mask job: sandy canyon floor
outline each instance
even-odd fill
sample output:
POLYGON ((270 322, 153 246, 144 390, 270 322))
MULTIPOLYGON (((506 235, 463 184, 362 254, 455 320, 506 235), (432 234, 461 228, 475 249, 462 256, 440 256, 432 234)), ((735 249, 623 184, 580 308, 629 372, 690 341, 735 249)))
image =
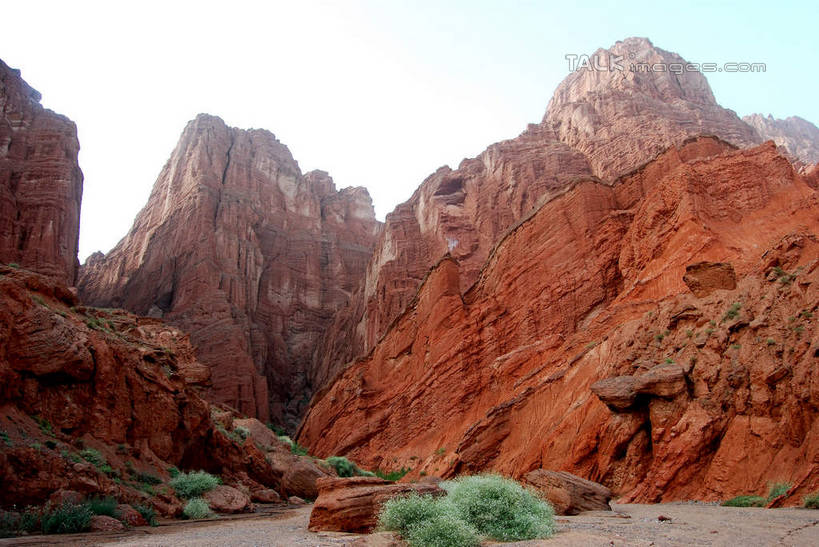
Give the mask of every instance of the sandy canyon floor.
MULTIPOLYGON (((626 546, 663 546, 682 545, 705 546, 740 546, 747 547, 777 545, 798 546, 819 545, 819 511, 791 508, 787 509, 731 508, 699 504, 673 504, 645 505, 634 504, 614 505, 614 512, 591 512, 576 516, 557 516, 558 532, 551 540, 510 543, 502 544, 509 546, 626 546), (657 518, 661 516, 671 519, 662 521, 657 518)), ((82 534, 61 536, 35 536, 0 540, 0 545, 55 545, 182 546, 347 546, 370 547, 400 545, 390 533, 367 536, 327 532, 311 533, 307 529, 311 507, 287 508, 269 508, 257 514, 221 518, 217 520, 183 523, 176 522, 154 528, 140 528, 121 533, 82 534)))

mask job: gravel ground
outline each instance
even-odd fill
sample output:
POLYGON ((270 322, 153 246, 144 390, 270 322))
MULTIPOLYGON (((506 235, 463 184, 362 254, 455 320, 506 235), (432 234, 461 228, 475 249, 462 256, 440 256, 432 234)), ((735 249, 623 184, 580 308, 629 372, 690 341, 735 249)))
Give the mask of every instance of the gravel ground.
MULTIPOLYGON (((615 512, 593 512, 571 517, 557 517, 559 531, 551 540, 503 544, 509 546, 680 546, 734 546, 749 547, 774 545, 819 546, 819 511, 795 509, 728 508, 709 505, 680 503, 655 505, 614 505, 615 512), (661 516, 671 519, 662 521, 657 518, 661 516)), ((369 537, 335 533, 311 533, 307 531, 310 506, 247 517, 224 517, 217 520, 191 523, 175 523, 155 528, 141 528, 122 533, 85 534, 66 536, 43 536, 0 540, 0 545, 52 545, 56 544, 84 546, 98 545, 139 546, 364 546, 378 547, 392 544, 389 537, 383 534, 369 537)))

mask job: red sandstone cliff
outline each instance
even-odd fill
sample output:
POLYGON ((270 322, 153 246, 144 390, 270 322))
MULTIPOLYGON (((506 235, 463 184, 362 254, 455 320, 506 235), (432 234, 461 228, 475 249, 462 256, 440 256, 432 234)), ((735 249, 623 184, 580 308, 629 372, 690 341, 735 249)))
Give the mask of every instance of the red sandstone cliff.
POLYGON ((197 392, 209 383, 208 368, 197 361, 187 335, 157 319, 137 317, 121 310, 82 307, 68 288, 52 279, 21 268, 0 267, 0 484, 0 507, 36 505, 65 490, 114 496, 122 502, 153 504, 162 514, 176 515, 182 507, 166 485, 145 488, 145 475, 167 482, 170 465, 186 469, 206 469, 247 492, 270 496, 270 488, 284 495, 315 496, 315 478, 330 475, 308 458, 297 457, 262 424, 252 419, 242 422, 250 430, 246 440, 236 434, 231 416, 208 404, 197 392), (91 463, 80 456, 85 449, 97 450, 107 463, 91 463))
POLYGON ((81 298, 88 304, 123 307, 140 314, 154 315, 189 332, 200 360, 211 368, 213 381, 211 398, 266 421, 271 414, 276 421, 299 416, 310 395, 306 372, 315 343, 336 310, 346 302, 362 277, 379 229, 368 193, 361 187, 337 191, 328 174, 316 171, 303 175, 287 148, 268 131, 229 128, 218 118, 202 114, 189 123, 128 235, 107 255, 93 255, 82 268, 79 285, 81 298))
POLYGON ((701 138, 671 149, 640 169, 611 183, 586 178, 553 193, 540 209, 505 236, 487 260, 475 284, 463 294, 461 269, 456 259, 446 258, 431 270, 409 305, 370 353, 349 366, 313 400, 298 439, 318 455, 347 454, 366 466, 390 469, 404 467, 442 476, 492 469, 518 477, 535 468, 562 469, 604 483, 629 500, 647 502, 678 499, 722 499, 737 494, 765 490, 769 481, 790 481, 797 486, 795 498, 819 486, 819 396, 813 376, 819 354, 819 335, 815 317, 819 300, 819 198, 771 143, 740 151, 714 138, 701 138))
POLYGON ((41 95, 23 81, 18 70, 11 69, 0 59, 0 262, 18 264, 56 278, 70 285, 75 284, 78 265, 77 257, 83 176, 78 165, 79 144, 75 124, 65 117, 43 108, 39 103, 41 95))
POLYGON ((445 166, 425 180, 413 196, 387 216, 385 226, 370 263, 362 291, 334 321, 324 338, 313 369, 314 385, 321 385, 351 359, 369 351, 410 301, 429 268, 448 251, 461 265, 460 285, 463 292, 476 280, 478 271, 502 233, 531 213, 545 196, 583 178, 594 176, 609 181, 646 163, 667 148, 698 135, 715 135, 741 148, 762 142, 756 132, 733 113, 717 104, 704 76, 698 72, 675 73, 634 69, 631 64, 686 63, 679 55, 657 48, 645 38, 629 38, 592 54, 606 67, 610 58, 622 57, 623 71, 580 70, 568 76, 557 88, 540 125, 533 125, 517 138, 493 145, 476 158, 463 161, 456 171, 445 166))

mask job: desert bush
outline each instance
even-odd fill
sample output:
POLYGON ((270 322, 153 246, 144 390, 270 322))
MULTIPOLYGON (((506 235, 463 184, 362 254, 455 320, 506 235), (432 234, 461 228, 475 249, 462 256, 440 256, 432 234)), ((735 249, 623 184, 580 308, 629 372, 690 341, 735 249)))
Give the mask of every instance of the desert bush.
POLYGON ((281 441, 289 445, 292 453, 302 456, 307 456, 308 452, 306 448, 303 447, 286 435, 279 435, 278 438, 281 441))
POLYGON ((403 467, 400 470, 388 471, 375 470, 375 475, 385 480, 393 481, 397 481, 407 474, 411 469, 403 467))
POLYGON ((444 513, 423 521, 410 529, 405 537, 411 547, 478 547, 481 543, 480 538, 477 531, 471 526, 452 513, 444 513))
POLYGON ((186 499, 197 498, 221 484, 221 480, 215 476, 203 471, 197 471, 199 472, 181 473, 174 478, 169 483, 179 497, 186 499))
POLYGON ((111 497, 100 498, 102 497, 95 497, 87 501, 87 504, 94 515, 103 515, 117 518, 117 501, 111 497))
POLYGON ((197 519, 202 519, 210 517, 212 513, 207 501, 202 498, 196 497, 189 500, 183 509, 183 513, 186 518, 194 520, 197 519))
POLYGON ((352 462, 345 457, 333 456, 326 459, 325 461, 335 469, 339 477, 366 476, 375 476, 375 473, 361 469, 353 462, 352 462))
POLYGON ((89 528, 91 519, 94 514, 89 504, 75 504, 68 502, 64 502, 63 504, 47 509, 41 514, 41 528, 43 533, 47 534, 76 533, 85 531, 89 528))
POLYGON ((144 472, 137 472, 133 475, 138 482, 149 485, 156 485, 162 483, 162 479, 150 473, 144 472))
POLYGON ((769 502, 778 497, 786 494, 791 488, 791 484, 782 482, 777 483, 773 483, 769 485, 769 488, 767 500, 769 502))
POLYGON ((407 538, 410 529, 425 521, 430 520, 447 512, 452 513, 454 508, 450 506, 443 507, 444 502, 429 495, 420 495, 416 493, 412 493, 406 496, 395 497, 385 502, 379 515, 379 527, 384 530, 395 531, 407 538))
POLYGON ((523 487, 515 481, 496 475, 478 475, 459 478, 442 484, 448 492, 447 501, 453 505, 461 519, 476 529, 479 533, 501 541, 524 540, 549 537, 554 534, 555 529, 553 508, 546 502, 540 499, 534 492, 523 487))
POLYGON ((158 523, 156 519, 156 515, 155 511, 152 507, 144 505, 135 505, 134 508, 148 523, 151 526, 158 526, 158 523))
POLYGON ((92 448, 88 448, 80 451, 80 456, 87 461, 98 468, 100 468, 105 465, 107 465, 107 461, 105 457, 97 450, 92 448))
POLYGON ((237 426, 236 428, 235 426, 233 432, 237 435, 243 440, 247 438, 249 436, 250 432, 248 428, 241 426, 237 426))
POLYGON ((766 504, 766 499, 760 496, 746 495, 741 495, 723 502, 721 505, 728 507, 764 507, 766 504))
POLYGON ((739 314, 742 304, 738 302, 734 302, 729 308, 722 317, 722 321, 730 320, 736 318, 739 314))
POLYGON ((803 507, 811 509, 819 509, 819 490, 803 498, 803 507))

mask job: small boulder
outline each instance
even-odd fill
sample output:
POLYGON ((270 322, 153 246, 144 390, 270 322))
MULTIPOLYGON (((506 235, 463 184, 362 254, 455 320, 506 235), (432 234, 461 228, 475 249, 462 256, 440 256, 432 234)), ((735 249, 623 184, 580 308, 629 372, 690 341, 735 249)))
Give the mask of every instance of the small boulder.
POLYGON ((149 524, 141 514, 133 507, 127 504, 119 504, 116 509, 117 514, 123 522, 130 526, 146 526, 149 524))
POLYGON ((288 499, 288 503, 292 505, 305 505, 306 501, 303 499, 297 496, 290 496, 288 499))
POLYGON ((533 487, 548 501, 553 505, 557 515, 573 515, 587 511, 612 511, 609 502, 613 496, 611 490, 601 484, 587 480, 567 472, 538 469, 525 474, 524 480, 533 487))
POLYGON ((113 517, 102 515, 94 515, 90 521, 89 531, 94 532, 116 532, 125 530, 125 525, 121 522, 113 517))
POLYGON ((359 533, 369 533, 376 526, 379 512, 386 501, 396 496, 416 492, 421 495, 428 494, 436 496, 445 496, 445 491, 435 484, 418 484, 396 483, 373 477, 352 477, 350 478, 322 478, 317 481, 319 495, 314 504, 310 519, 309 527, 310 531, 337 531, 359 533))
POLYGON ((250 497, 235 488, 224 485, 220 485, 204 494, 203 497, 208 503, 211 509, 218 513, 238 513, 250 511, 251 503, 250 497))
POLYGON ((53 505, 60 505, 64 503, 71 503, 77 505, 82 503, 85 501, 85 497, 80 493, 76 491, 67 489, 59 489, 52 493, 48 501, 53 505))
POLYGON ((259 503, 281 503, 282 501, 281 496, 275 490, 271 489, 260 489, 262 490, 257 490, 251 493, 251 501, 259 503))

